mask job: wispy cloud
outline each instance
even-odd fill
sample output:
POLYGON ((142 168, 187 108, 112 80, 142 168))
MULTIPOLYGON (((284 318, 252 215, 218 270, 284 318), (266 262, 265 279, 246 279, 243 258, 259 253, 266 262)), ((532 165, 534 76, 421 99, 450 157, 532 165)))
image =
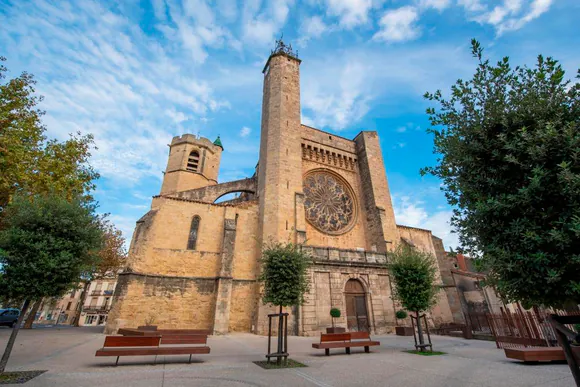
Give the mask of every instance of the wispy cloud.
POLYGON ((442 239, 446 249, 452 248, 455 249, 459 246, 459 242, 457 234, 453 233, 451 228, 450 221, 452 214, 452 210, 442 210, 438 209, 433 211, 427 209, 424 201, 408 196, 394 196, 393 200, 394 204, 395 217, 398 224, 403 225, 431 230, 434 235, 442 239))
POLYGON ((419 16, 418 10, 414 7, 410 6, 407 6, 396 9, 386 11, 380 19, 379 24, 381 29, 373 35, 373 39, 378 41, 393 42, 401 42, 418 38, 421 34, 421 30, 417 23, 419 16))
POLYGON ((251 129, 248 127, 244 126, 240 131, 240 133, 239 133, 241 137, 246 137, 251 133, 251 129))

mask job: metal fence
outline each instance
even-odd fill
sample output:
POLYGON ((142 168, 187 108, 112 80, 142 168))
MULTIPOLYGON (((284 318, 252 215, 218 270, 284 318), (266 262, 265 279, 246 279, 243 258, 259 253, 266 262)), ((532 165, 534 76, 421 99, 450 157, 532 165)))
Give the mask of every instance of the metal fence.
POLYGON ((580 312, 570 312, 558 311, 552 312, 536 310, 532 311, 527 311, 519 310, 515 312, 506 310, 499 314, 487 314, 487 319, 498 348, 523 347, 531 346, 536 347, 551 347, 558 346, 557 336, 548 318, 549 314, 554 313, 560 315, 580 315, 580 312))

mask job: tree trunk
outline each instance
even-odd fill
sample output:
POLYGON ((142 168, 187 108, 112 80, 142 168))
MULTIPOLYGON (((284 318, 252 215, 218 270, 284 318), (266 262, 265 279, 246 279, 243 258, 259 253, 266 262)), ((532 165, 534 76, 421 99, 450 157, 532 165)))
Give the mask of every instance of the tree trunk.
POLYGON ((88 291, 90 285, 90 281, 86 280, 84 284, 79 303, 78 310, 76 311, 76 315, 74 325, 75 327, 79 327, 80 320, 81 316, 81 314, 84 304, 88 291))
POLYGON ((34 303, 30 312, 24 324, 23 328, 26 329, 31 329, 37 313, 42 303, 42 298, 34 303))
POLYGON ((12 330, 11 334, 5 349, 4 353, 0 362, 0 375, 4 372, 17 336, 20 329, 20 327, 30 303, 30 300, 26 299, 24 303, 19 317, 16 324, 12 330))
POLYGON ((423 348, 424 343, 424 340, 422 328, 420 318, 420 312, 418 311, 416 312, 417 324, 417 330, 420 348, 421 351, 423 351, 424 347, 423 348))

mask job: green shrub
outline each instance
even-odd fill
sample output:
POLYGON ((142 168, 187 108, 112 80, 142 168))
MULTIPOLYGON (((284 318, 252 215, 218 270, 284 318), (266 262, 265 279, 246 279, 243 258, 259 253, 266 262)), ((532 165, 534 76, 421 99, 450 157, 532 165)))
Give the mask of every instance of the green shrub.
POLYGON ((335 318, 339 318, 341 315, 341 313, 339 309, 337 308, 331 308, 330 313, 331 317, 335 318))
POLYGON ((397 319, 403 319, 407 318, 408 315, 406 311, 402 310, 398 310, 395 315, 397 319))

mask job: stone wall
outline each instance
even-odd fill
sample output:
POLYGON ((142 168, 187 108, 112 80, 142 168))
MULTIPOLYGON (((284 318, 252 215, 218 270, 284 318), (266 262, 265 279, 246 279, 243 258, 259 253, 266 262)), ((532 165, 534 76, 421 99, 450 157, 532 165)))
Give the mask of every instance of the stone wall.
POLYGON ((399 243, 399 236, 395 220, 393 208, 378 136, 377 132, 360 132, 354 140, 358 157, 358 164, 363 195, 364 211, 367 217, 367 229, 368 237, 371 242, 371 250, 380 252, 384 252, 394 248, 399 243))
POLYGON ((341 310, 341 317, 335 320, 335 326, 347 328, 347 313, 344 293, 346 282, 351 279, 357 279, 362 283, 366 293, 366 305, 368 316, 368 321, 371 332, 378 334, 390 333, 394 330, 395 322, 393 302, 391 298, 390 282, 385 266, 373 264, 351 263, 343 261, 333 261, 321 262, 317 261, 311 269, 310 277, 311 283, 310 291, 305 295, 305 304, 301 306, 300 335, 313 336, 325 331, 332 323, 329 313, 331 308, 335 307, 341 310))
POLYGON ((105 333, 113 333, 123 327, 135 327, 149 323, 165 329, 213 329, 213 320, 215 305, 215 280, 200 278, 150 276, 128 273, 120 274, 115 293, 115 301, 109 315, 105 333))

